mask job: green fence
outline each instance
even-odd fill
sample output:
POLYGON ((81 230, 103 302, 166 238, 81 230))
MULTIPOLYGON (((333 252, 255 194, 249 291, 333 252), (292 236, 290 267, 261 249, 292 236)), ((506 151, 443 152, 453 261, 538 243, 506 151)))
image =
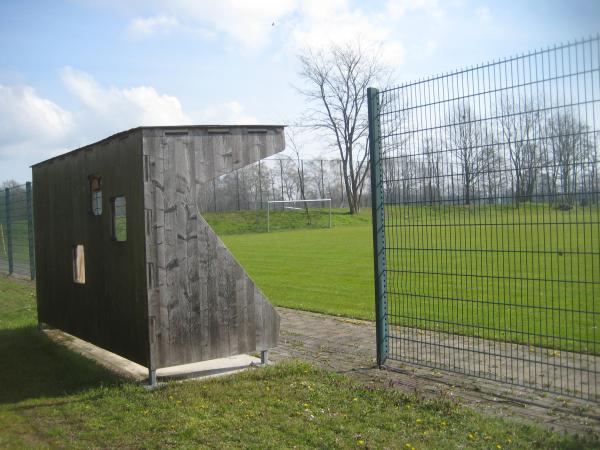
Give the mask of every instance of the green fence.
POLYGON ((377 316, 377 352, 379 365, 392 366, 399 361, 600 402, 600 37, 596 37, 460 70, 384 90, 369 89, 369 106, 377 316))
POLYGON ((29 182, 25 184, 4 189, 0 196, 0 273, 23 275, 35 280, 35 267, 32 199, 32 184, 29 182))

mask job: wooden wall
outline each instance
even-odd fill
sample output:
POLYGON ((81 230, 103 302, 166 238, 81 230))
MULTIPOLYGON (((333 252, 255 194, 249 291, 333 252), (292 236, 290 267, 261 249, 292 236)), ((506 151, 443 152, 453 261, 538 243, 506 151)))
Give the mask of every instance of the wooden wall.
POLYGON ((35 237, 38 315, 39 321, 63 330, 143 365, 149 365, 149 341, 147 315, 147 291, 145 263, 144 207, 142 153, 142 129, 126 132, 33 167, 35 237), (127 203, 127 242, 115 242, 111 236, 111 217, 110 198, 125 195, 127 203), (84 244, 86 284, 76 284, 73 280, 72 249, 75 244, 84 244), (102 176, 102 215, 94 216, 91 212, 91 197, 88 176, 94 174, 102 176))
POLYGON ((157 368, 217 358, 271 348, 276 345, 279 331, 279 317, 269 302, 201 216, 198 210, 198 196, 203 184, 218 176, 284 150, 283 127, 184 127, 180 129, 166 128, 145 128, 143 138, 147 276, 148 282, 148 308, 150 328, 151 368, 157 368))
POLYGON ((276 346, 279 330, 279 317, 271 305, 198 212, 198 195, 203 184, 221 175, 284 150, 283 127, 193 127, 177 129, 170 127, 140 128, 124 132, 78 150, 33 166, 38 321, 65 331, 152 369, 268 349, 276 346), (125 196, 127 204, 127 242, 117 242, 112 237, 111 197, 125 196), (73 281, 73 247, 78 244, 85 247, 85 285, 73 281), (90 175, 102 176, 102 215, 94 216, 91 210, 90 175))

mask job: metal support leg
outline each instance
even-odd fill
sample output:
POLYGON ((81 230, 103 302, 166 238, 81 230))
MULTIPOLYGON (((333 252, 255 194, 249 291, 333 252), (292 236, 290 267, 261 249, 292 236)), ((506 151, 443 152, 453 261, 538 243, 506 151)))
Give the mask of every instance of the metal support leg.
POLYGON ((148 381, 149 387, 156 387, 157 385, 156 370, 149 369, 149 376, 148 381))
POLYGON ((268 363, 268 350, 264 350, 262 351, 261 352, 261 364, 263 365, 267 365, 268 363))

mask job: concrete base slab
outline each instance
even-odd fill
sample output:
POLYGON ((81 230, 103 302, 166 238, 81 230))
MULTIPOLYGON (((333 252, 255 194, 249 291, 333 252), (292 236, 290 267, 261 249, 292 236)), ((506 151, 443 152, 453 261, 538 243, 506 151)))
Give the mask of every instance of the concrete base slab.
POLYGON ((236 355, 230 357, 164 368, 157 370, 157 377, 159 381, 193 378, 207 378, 236 373, 247 369, 252 366, 256 366, 261 364, 261 359, 248 355, 236 355))
MULTIPOLYGON (((43 329, 42 331, 52 340, 87 358, 92 360, 111 371, 125 378, 141 382, 147 382, 149 373, 147 368, 60 330, 54 329, 43 329)), ((247 355, 236 355, 236 356, 158 369, 156 373, 158 382, 188 379, 202 379, 233 374, 261 364, 260 358, 247 355)))

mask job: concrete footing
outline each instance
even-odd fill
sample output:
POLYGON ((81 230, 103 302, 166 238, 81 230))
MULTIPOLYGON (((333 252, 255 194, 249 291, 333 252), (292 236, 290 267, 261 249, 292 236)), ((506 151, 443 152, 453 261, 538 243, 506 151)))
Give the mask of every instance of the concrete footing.
POLYGON ((260 365, 264 360, 248 355, 239 355, 207 361, 152 370, 89 343, 69 334, 56 329, 41 329, 49 338, 92 360, 123 377, 130 379, 155 387, 165 381, 191 379, 202 379, 232 374, 245 370, 252 366, 260 365))

